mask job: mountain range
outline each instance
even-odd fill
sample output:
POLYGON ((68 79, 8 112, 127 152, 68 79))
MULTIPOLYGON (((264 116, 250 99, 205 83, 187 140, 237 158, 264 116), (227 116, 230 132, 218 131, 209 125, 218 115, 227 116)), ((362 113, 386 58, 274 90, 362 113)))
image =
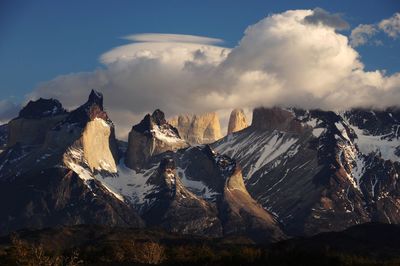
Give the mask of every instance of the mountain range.
POLYGON ((227 135, 223 136, 217 113, 188 115, 184 114, 168 119, 160 109, 148 114, 138 124, 133 125, 126 142, 116 139, 114 125, 104 108, 102 93, 92 90, 87 101, 75 110, 67 111, 56 99, 40 99, 30 102, 20 111, 18 116, 0 127, 0 235, 24 228, 38 229, 48 227, 84 224, 138 228, 159 227, 169 232, 206 237, 244 236, 258 242, 275 242, 296 236, 312 236, 322 232, 340 231, 355 225, 371 222, 400 224, 400 186, 397 181, 400 169, 400 110, 394 107, 381 110, 358 108, 342 111, 305 110, 296 108, 266 107, 254 108, 250 126, 243 111, 237 108, 231 112, 227 135))

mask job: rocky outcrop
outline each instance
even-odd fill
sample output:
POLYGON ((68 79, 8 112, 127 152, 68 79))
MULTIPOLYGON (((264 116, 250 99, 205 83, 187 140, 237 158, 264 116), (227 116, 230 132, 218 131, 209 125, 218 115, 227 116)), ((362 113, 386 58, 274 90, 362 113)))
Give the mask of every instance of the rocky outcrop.
POLYGON ((294 115, 291 111, 276 107, 270 108, 259 107, 253 110, 252 127, 259 130, 278 130, 288 132, 301 133, 304 129, 302 125, 294 115))
POLYGON ((12 146, 18 143, 25 145, 38 145, 44 142, 47 132, 66 117, 66 111, 62 108, 61 103, 53 99, 40 99, 36 101, 31 101, 20 111, 19 116, 8 123, 8 137, 7 146, 12 146))
POLYGON ((226 234, 237 234, 239 233, 250 236, 254 239, 262 240, 263 239, 270 239, 270 241, 277 241, 285 238, 284 234, 277 223, 276 218, 270 213, 264 210, 249 194, 244 184, 242 174, 240 167, 236 166, 232 173, 226 181, 226 184, 224 188, 224 203, 223 208, 227 208, 222 212, 225 217, 224 229, 226 234), (247 225, 244 228, 243 225, 247 225))
POLYGON ((239 131, 247 127, 248 127, 248 125, 246 117, 244 113, 243 109, 235 109, 231 112, 228 125, 227 134, 231 134, 231 133, 239 131))
POLYGON ((147 199, 151 202, 148 207, 142 210, 143 216, 148 225, 154 225, 163 227, 169 231, 187 234, 205 235, 210 236, 217 237, 222 235, 222 228, 218 215, 216 206, 209 203, 203 199, 196 196, 185 187, 177 173, 174 159, 166 157, 161 160, 158 169, 152 177, 150 177, 148 183, 154 185, 153 192, 147 195, 147 199))
POLYGON ((126 159, 125 161, 126 165, 132 169, 137 169, 144 165, 144 164, 150 157, 166 151, 174 151, 188 146, 189 144, 181 138, 176 128, 166 122, 164 113, 159 110, 155 110, 152 115, 147 114, 141 122, 133 127, 128 137, 128 146, 126 154, 126 159))
POLYGON ((276 241, 285 237, 273 215, 262 208, 249 194, 244 185, 240 167, 235 160, 215 152, 208 145, 202 146, 192 147, 188 149, 179 151, 173 155, 176 165, 177 181, 181 182, 187 190, 191 192, 193 196, 206 202, 218 210, 218 220, 222 227, 223 235, 246 235, 257 241, 276 241))
POLYGON ((101 93, 92 90, 87 102, 76 110, 71 113, 71 117, 67 119, 68 123, 76 123, 73 121, 78 121, 81 123, 85 123, 80 137, 73 146, 74 149, 82 150, 84 158, 88 165, 91 171, 105 171, 111 173, 116 173, 117 169, 118 155, 117 142, 115 138, 114 125, 104 110, 103 103, 103 97, 101 93))
POLYGON ((169 123, 178 129, 180 136, 191 144, 205 144, 214 142, 222 137, 220 124, 218 115, 214 112, 197 115, 181 115, 177 117, 170 119, 169 123))

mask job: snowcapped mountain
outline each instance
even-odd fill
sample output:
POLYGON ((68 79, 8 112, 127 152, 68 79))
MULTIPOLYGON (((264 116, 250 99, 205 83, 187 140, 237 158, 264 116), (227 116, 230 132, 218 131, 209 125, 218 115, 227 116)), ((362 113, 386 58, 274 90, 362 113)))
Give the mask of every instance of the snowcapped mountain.
POLYGON ((193 145, 181 137, 181 131, 166 121, 163 111, 157 110, 145 116, 141 122, 133 126, 126 144, 115 139, 113 124, 104 110, 102 93, 92 91, 87 102, 73 111, 66 111, 55 99, 31 101, 21 111, 19 116, 0 128, 0 234, 23 228, 40 228, 59 225, 92 224, 133 227, 156 226, 172 232, 217 237, 229 235, 244 235, 260 241, 275 241, 296 235, 313 235, 319 232, 342 230, 352 225, 373 221, 388 223, 400 223, 400 189, 398 183, 400 147, 399 132, 400 111, 394 108, 381 111, 358 109, 340 112, 276 108, 255 108, 251 125, 247 127, 243 112, 234 112, 232 123, 233 133, 209 145, 193 145))
POLYGON ((252 196, 280 220, 285 231, 292 235, 310 235, 323 231, 341 230, 351 225, 372 221, 391 223, 399 223, 399 188, 397 182, 399 170, 397 151, 400 144, 397 129, 398 111, 389 110, 378 112, 358 109, 337 113, 324 111, 274 108, 259 108, 254 110, 252 125, 244 130, 232 134, 213 144, 214 149, 235 159, 242 165, 246 186, 252 196))
POLYGON ((180 137, 178 130, 166 122, 164 113, 159 110, 147 115, 140 123, 132 127, 125 153, 120 150, 114 135, 114 125, 103 108, 103 99, 100 93, 92 91, 87 102, 75 110, 67 113, 55 99, 44 105, 42 99, 28 104, 20 113, 26 113, 26 108, 40 107, 35 116, 30 117, 20 116, 8 124, 8 136, 6 150, 0 155, 1 209, 2 233, 25 227, 41 228, 46 226, 80 224, 100 224, 137 227, 144 226, 159 226, 173 232, 211 236, 242 234, 265 241, 276 241, 285 237, 274 217, 260 206, 249 194, 244 186, 240 168, 235 161, 226 156, 217 154, 208 146, 192 147, 180 137), (21 194, 12 205, 6 205, 7 198, 21 194), (34 136, 25 133, 33 130, 34 136))

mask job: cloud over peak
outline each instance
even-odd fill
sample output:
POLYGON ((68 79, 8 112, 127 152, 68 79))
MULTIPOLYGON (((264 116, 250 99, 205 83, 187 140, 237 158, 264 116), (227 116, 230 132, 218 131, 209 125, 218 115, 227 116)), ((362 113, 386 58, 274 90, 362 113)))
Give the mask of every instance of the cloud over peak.
POLYGON ((308 108, 341 109, 357 106, 369 106, 382 107, 399 104, 400 96, 400 73, 388 76, 382 71, 365 71, 357 51, 349 45, 349 39, 335 30, 345 27, 339 16, 319 9, 315 10, 293 10, 268 16, 257 23, 248 27, 238 45, 232 49, 216 45, 218 39, 188 35, 162 34, 143 34, 130 36, 133 43, 117 47, 103 54, 100 60, 105 64, 105 68, 91 72, 66 75, 41 84, 30 94, 28 98, 51 97, 60 99, 66 107, 75 106, 84 99, 91 88, 96 88, 104 92, 106 109, 117 125, 117 133, 123 137, 140 116, 157 108, 164 110, 169 117, 181 113, 197 113, 209 111, 222 111, 242 107, 269 106, 278 105, 308 108))

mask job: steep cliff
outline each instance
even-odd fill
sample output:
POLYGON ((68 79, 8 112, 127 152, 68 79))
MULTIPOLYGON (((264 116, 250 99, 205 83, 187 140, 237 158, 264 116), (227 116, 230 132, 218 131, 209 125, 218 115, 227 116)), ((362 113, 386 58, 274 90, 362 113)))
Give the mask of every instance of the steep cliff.
POLYGON ((177 117, 170 119, 169 122, 172 126, 176 127, 181 137, 186 140, 191 144, 205 144, 214 142, 222 137, 220 124, 218 115, 214 112, 197 115, 181 115, 177 117))
POLYGON ((61 105, 59 101, 52 99, 43 99, 41 98, 35 101, 31 101, 20 111, 19 116, 8 123, 8 135, 7 146, 12 146, 18 143, 25 145, 38 145, 44 142, 47 132, 58 123, 66 117, 66 110, 61 105))
POLYGON ((248 125, 246 117, 244 113, 243 109, 235 109, 231 112, 228 124, 227 134, 231 134, 231 133, 239 131, 247 127, 248 127, 248 125))

